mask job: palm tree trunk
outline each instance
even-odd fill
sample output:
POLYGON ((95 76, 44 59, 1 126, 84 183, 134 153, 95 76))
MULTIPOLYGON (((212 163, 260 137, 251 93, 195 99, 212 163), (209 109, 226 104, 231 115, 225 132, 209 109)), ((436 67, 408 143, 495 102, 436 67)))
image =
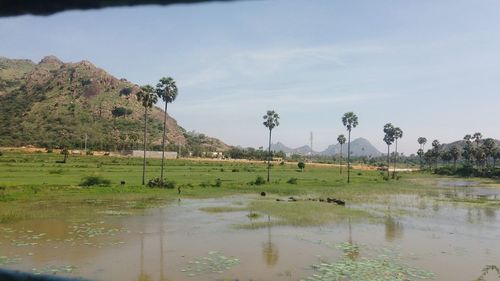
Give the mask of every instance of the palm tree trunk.
POLYGON ((340 160, 340 173, 342 176, 342 145, 341 143, 341 147, 340 160))
POLYGON ((142 181, 142 185, 145 185, 145 181, 146 163, 146 146, 147 140, 146 142, 147 128, 147 107, 145 107, 144 118, 144 144, 143 163, 143 170, 142 181))
POLYGON ((271 163, 270 165, 271 157, 271 134, 272 130, 270 128, 269 133, 269 138, 268 155, 268 159, 267 176, 267 181, 269 184, 270 180, 270 167, 271 163))
POLYGON ((165 101, 165 105, 164 124, 163 129, 162 148, 162 156, 161 167, 161 171, 160 182, 162 187, 164 184, 164 176, 163 178, 164 170, 164 160, 165 144, 166 130, 167 112, 167 107, 168 103, 166 102, 165 101))
POLYGON ((387 154, 387 176, 389 179, 390 175, 390 145, 388 145, 387 154))
POLYGON ((351 132, 349 129, 348 134, 348 155, 347 160, 348 164, 347 166, 348 172, 347 170, 348 176, 348 181, 346 182, 350 183, 350 136, 351 132))
POLYGON ((394 179, 395 177, 396 172, 397 156, 398 158, 397 149, 397 138, 395 141, 395 148, 394 163, 392 178, 394 179))

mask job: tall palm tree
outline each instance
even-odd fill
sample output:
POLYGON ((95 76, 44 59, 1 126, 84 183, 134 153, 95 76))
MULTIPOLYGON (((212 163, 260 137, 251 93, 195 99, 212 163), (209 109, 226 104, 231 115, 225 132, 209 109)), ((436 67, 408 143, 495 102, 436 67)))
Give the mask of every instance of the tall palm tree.
POLYGON ((397 147, 398 139, 402 138, 403 136, 403 132, 399 127, 395 127, 394 130, 395 148, 395 154, 394 163, 393 176, 392 174, 393 179, 395 178, 397 161, 398 157, 397 147))
POLYGON ((425 144, 427 143, 427 139, 424 137, 419 137, 417 140, 420 145, 420 148, 423 150, 425 150, 425 144))
POLYGON ((350 146, 351 130, 357 126, 358 124, 358 117, 352 112, 348 112, 343 115, 342 120, 343 125, 345 126, 348 132, 348 161, 347 159, 348 165, 348 183, 350 183, 350 146))
POLYGON ((178 94, 178 90, 174 80, 170 77, 162 77, 156 87, 156 95, 163 100, 165 104, 164 111, 165 111, 164 118, 163 130, 162 143, 162 155, 161 168, 160 183, 162 187, 164 184, 164 179, 163 175, 164 167, 164 159, 165 145, 166 131, 167 111, 167 107, 168 103, 172 103, 176 98, 178 94))
POLYGON ((272 155, 271 154, 271 139, 272 131, 275 127, 279 126, 279 115, 273 110, 268 110, 267 113, 263 117, 264 120, 263 125, 269 129, 269 139, 268 154, 267 181, 269 184, 270 178, 270 171, 271 163, 270 163, 272 155))
POLYGON ((481 141, 482 135, 480 132, 475 132, 472 137, 476 143, 476 146, 475 153, 473 153, 473 154, 476 159, 476 165, 477 169, 479 169, 480 161, 482 153, 483 152, 479 149, 479 145, 481 141))
POLYGON ((420 164, 421 168, 423 167, 422 158, 422 157, 424 154, 425 144, 427 143, 427 139, 424 137, 419 137, 417 140, 418 144, 419 142, 420 147, 419 151, 421 151, 420 153, 416 153, 419 155, 420 160, 420 164))
POLYGON ((460 155, 460 151, 457 145, 453 145, 450 149, 450 154, 453 160, 454 164, 454 169, 456 169, 456 163, 460 155))
POLYGON ((386 125, 385 123, 383 130, 385 134, 383 139, 384 141, 387 145, 387 176, 389 179, 390 174, 389 170, 390 166, 390 145, 394 142, 395 138, 394 134, 395 129, 393 125, 391 123, 387 123, 386 125))
POLYGON ((433 140, 432 145, 432 154, 435 164, 435 168, 437 169, 438 164, 438 160, 440 153, 440 142, 436 139, 437 140, 433 140))
POLYGON ((341 145, 340 156, 340 174, 342 174, 342 159, 343 145, 346 141, 346 139, 344 135, 342 134, 338 136, 337 140, 340 145, 341 145))
POLYGON ((139 92, 137 92, 137 100, 141 102, 142 102, 142 106, 144 107, 144 147, 143 166, 142 185, 146 184, 145 183, 146 160, 147 130, 147 116, 148 108, 152 108, 153 104, 157 103, 157 96, 155 95, 155 91, 153 87, 149 85, 144 85, 146 86, 142 86, 139 92))

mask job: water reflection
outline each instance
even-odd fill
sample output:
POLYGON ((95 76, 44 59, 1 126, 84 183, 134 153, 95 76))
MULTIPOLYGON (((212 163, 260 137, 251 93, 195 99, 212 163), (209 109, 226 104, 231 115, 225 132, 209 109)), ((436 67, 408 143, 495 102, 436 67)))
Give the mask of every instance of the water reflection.
POLYGON ((141 238, 140 257, 140 271, 137 281, 150 281, 152 280, 150 276, 144 272, 144 232, 143 234, 144 229, 144 227, 142 232, 141 230, 141 238))
POLYGON ((349 231, 349 236, 348 243, 350 247, 350 249, 346 250, 344 252, 347 257, 353 261, 357 260, 360 254, 358 246, 354 244, 352 236, 352 230, 351 219, 350 217, 348 221, 349 231))
POLYGON ((391 242, 395 240, 396 239, 401 239, 403 236, 403 231, 404 229, 403 224, 395 220, 392 216, 388 215, 385 220, 385 237, 386 241, 391 242))
POLYGON ((266 264, 269 267, 273 267, 277 262, 279 258, 279 252, 277 247, 272 241, 270 216, 268 216, 268 223, 267 227, 268 231, 268 239, 266 242, 262 243, 262 254, 266 264))

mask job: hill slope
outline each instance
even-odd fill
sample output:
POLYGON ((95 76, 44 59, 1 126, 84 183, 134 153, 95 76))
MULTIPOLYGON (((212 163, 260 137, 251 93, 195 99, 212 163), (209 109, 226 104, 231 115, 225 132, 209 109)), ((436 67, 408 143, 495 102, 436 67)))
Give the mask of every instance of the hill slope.
MULTIPOLYGON (((92 149, 105 149, 110 150, 140 147, 143 139, 143 119, 144 109, 135 97, 139 87, 123 79, 118 79, 87 61, 75 63, 64 63, 54 56, 46 56, 37 65, 29 60, 17 60, 0 57, 0 146, 11 146, 31 145, 49 147, 68 145, 72 147, 81 147, 87 134, 88 144, 92 149)), ((161 109, 155 107, 149 112, 148 135, 150 145, 158 148, 161 142, 162 125, 164 113, 161 109)), ((189 136, 184 129, 177 124, 176 120, 167 115, 167 141, 173 146, 179 144, 189 144, 189 136)), ((224 149, 228 146, 217 140, 210 138, 211 150, 224 149)))

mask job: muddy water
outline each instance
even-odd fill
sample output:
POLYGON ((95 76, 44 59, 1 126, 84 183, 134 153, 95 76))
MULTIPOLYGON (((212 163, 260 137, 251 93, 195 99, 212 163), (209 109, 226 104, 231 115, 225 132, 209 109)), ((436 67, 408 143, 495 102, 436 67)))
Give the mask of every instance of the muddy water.
MULTIPOLYGON (((339 245, 356 245, 356 253, 350 252, 349 258, 360 260, 384 254, 384 259, 396 260, 398 264, 432 273, 435 280, 472 280, 479 276, 483 267, 490 264, 500 265, 500 212, 498 208, 483 208, 471 205, 444 203, 438 199, 444 195, 438 194, 436 198, 413 196, 395 197, 389 205, 366 204, 349 207, 367 210, 381 219, 375 221, 358 223, 343 222, 339 224, 316 227, 299 227, 275 226, 252 230, 237 229, 233 225, 250 222, 246 212, 208 213, 198 210, 203 207, 220 206, 233 206, 252 199, 239 197, 173 202, 164 207, 149 210, 143 215, 123 215, 110 213, 97 219, 25 221, 20 223, 0 226, 0 267, 18 269, 35 273, 80 277, 96 280, 194 280, 300 280, 317 273, 310 265, 322 263, 334 263, 345 258, 344 252, 339 245)), ((491 273, 486 280, 499 280, 491 273)))

